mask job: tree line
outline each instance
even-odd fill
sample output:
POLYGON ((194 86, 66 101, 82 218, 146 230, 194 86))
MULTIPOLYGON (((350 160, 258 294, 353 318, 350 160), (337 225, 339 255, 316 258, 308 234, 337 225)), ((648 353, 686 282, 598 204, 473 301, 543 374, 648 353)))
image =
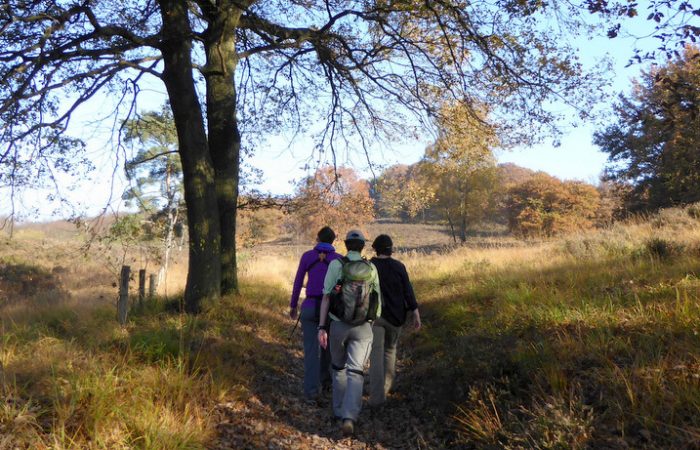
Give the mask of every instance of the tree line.
MULTIPOLYGON (((356 141, 368 143, 406 130, 406 122, 424 130, 442 121, 439 104, 459 102, 474 120, 485 114, 497 122, 496 134, 505 144, 530 143, 556 132, 559 113, 553 102, 564 100, 583 119, 597 96, 601 74, 584 70, 568 37, 580 35, 592 16, 600 17, 611 39, 619 34, 621 22, 641 15, 637 2, 590 0, 578 2, 464 1, 440 0, 342 1, 222 0, 85 0, 7 0, 0 9, 0 187, 13 198, 19 188, 55 185, 64 172, 81 178, 90 165, 83 137, 70 134, 76 113, 95 100, 110 103, 96 113, 95 120, 113 124, 113 134, 105 139, 117 162, 123 153, 122 142, 114 137, 122 132, 122 124, 139 115, 142 95, 157 84, 167 96, 175 125, 187 218, 189 266, 185 297, 186 310, 197 313, 202 301, 238 291, 236 244, 241 156, 261 143, 259 137, 285 130, 295 133, 313 132, 318 152, 327 152, 335 162, 340 147, 356 141)), ((672 54, 676 45, 696 40, 700 30, 693 22, 700 12, 690 0, 650 0, 646 5, 663 53, 672 54)), ((649 55, 634 54, 640 62, 649 55)))
MULTIPOLYGON (((365 224, 377 218, 388 218, 405 222, 445 223, 455 242, 465 242, 470 231, 486 224, 500 225, 516 236, 531 237, 551 236, 606 225, 631 214, 700 201, 699 110, 700 75, 698 49, 688 45, 684 52, 666 64, 643 72, 628 96, 622 95, 615 109, 617 120, 595 134, 595 143, 610 155, 608 167, 597 185, 579 181, 564 180, 511 164, 497 164, 493 152, 499 144, 498 134, 482 109, 477 117, 458 102, 445 103, 441 112, 440 134, 417 163, 389 166, 375 178, 365 181, 350 167, 327 165, 297 183, 293 196, 281 197, 265 196, 249 187, 256 173, 248 170, 242 180, 238 209, 239 223, 237 239, 240 246, 252 246, 284 235, 311 238, 313 231, 326 224, 339 229, 365 224)), ((126 124, 124 141, 137 144, 139 151, 126 165, 126 173, 133 183, 123 197, 138 207, 147 219, 143 222, 149 230, 157 230, 164 242, 166 267, 176 225, 181 232, 185 223, 181 167, 177 158, 175 128, 169 109, 164 107, 160 112, 150 112, 126 124)))

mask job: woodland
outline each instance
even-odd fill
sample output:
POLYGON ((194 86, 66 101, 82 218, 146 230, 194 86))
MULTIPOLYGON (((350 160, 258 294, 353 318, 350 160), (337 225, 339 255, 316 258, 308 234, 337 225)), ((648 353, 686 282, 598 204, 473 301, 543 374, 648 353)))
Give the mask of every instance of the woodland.
POLYGON ((700 5, 684 0, 584 0, 579 2, 410 0, 7 0, 0 5, 0 393, 0 449, 347 448, 457 448, 474 449, 697 448, 700 444, 700 97, 700 5), (313 406, 301 401, 302 353, 299 331, 287 314, 296 264, 324 224, 342 233, 356 227, 372 238, 384 232, 394 237, 395 255, 409 269, 425 327, 401 336, 397 385, 383 408, 363 410, 356 435, 344 438, 330 420, 326 399, 313 406), (47 191, 49 199, 69 207, 64 187, 92 172, 97 153, 129 182, 119 201, 126 209, 94 216, 64 214, 65 221, 31 222, 16 209, 21 192, 47 191), (605 172, 594 182, 566 179, 497 160, 496 152, 560 140, 570 124, 595 124, 594 145, 608 156, 605 172), (246 161, 279 134, 309 139, 307 175, 283 196, 256 188, 263 172, 246 161), (627 57, 639 73, 616 98, 607 97, 608 66, 584 64, 580 40, 601 35, 614 41, 642 29, 627 57), (152 296, 127 289, 128 317, 117 322, 115 306, 124 265, 153 274, 152 296), (382 166, 377 149, 420 136, 432 136, 419 160, 382 166), (89 142, 97 133, 104 139, 97 151, 89 142), (361 159, 371 175, 350 163, 361 159))

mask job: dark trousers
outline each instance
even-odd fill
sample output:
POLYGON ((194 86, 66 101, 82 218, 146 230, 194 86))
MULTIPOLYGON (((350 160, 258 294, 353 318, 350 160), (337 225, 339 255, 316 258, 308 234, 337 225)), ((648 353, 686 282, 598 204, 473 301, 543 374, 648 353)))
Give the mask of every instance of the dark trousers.
POLYGON ((303 381, 304 395, 309 399, 317 397, 320 393, 321 386, 330 385, 331 383, 330 365, 331 361, 329 349, 322 349, 318 342, 318 328, 319 321, 314 308, 306 308, 302 307, 300 313, 300 321, 302 325, 304 356, 304 383, 303 381))

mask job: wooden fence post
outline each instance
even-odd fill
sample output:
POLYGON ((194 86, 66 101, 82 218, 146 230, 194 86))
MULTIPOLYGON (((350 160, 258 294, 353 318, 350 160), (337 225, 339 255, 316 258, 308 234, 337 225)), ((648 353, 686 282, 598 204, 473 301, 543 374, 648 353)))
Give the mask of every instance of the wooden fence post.
POLYGON ((150 274, 149 277, 149 298, 153 298, 155 297, 156 285, 156 275, 154 274, 150 274))
POLYGON ((119 298, 117 308, 118 316, 118 320, 121 325, 126 325, 128 306, 129 285, 130 271, 130 266, 123 265, 121 270, 120 281, 119 298))
POLYGON ((146 271, 145 269, 144 269, 140 269, 139 272, 139 307, 143 306, 143 302, 145 297, 146 271))

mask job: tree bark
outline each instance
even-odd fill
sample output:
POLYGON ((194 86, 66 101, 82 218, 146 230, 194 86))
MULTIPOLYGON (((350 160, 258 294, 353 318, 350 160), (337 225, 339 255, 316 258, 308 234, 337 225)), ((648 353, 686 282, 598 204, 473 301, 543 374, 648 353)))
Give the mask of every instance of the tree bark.
POLYGON ((178 212, 179 205, 173 206, 173 203, 170 203, 168 211, 168 226, 164 244, 163 262, 159 271, 157 279, 157 286, 158 286, 165 281, 169 267, 169 261, 173 245, 175 235, 174 231, 179 215, 179 210, 178 212))
POLYGON ((207 101, 208 137, 210 152, 214 164, 216 191, 221 233, 221 291, 223 295, 238 292, 236 256, 236 228, 241 140, 236 115, 236 93, 234 81, 234 75, 238 61, 238 57, 235 46, 235 33, 242 11, 228 2, 220 2, 217 16, 212 18, 205 38, 205 49, 207 57, 207 65, 204 72, 207 86, 207 101))
POLYGON ((191 32, 188 18, 187 3, 179 0, 160 0, 164 38, 161 50, 164 63, 163 80, 168 92, 178 135, 179 149, 183 171, 183 178, 189 230, 189 258, 187 282, 185 292, 185 310, 190 313, 199 313, 202 299, 218 298, 220 294, 221 273, 220 250, 220 228, 213 163, 210 157, 201 106, 197 97, 192 71, 191 50, 191 32))
POLYGON ((459 215, 460 223, 460 240, 463 245, 466 241, 467 215, 466 206, 466 202, 467 188, 464 181, 458 183, 458 192, 461 198, 460 199, 459 215))
POLYGON ((449 210, 448 208, 447 213, 447 217, 448 223, 450 227, 454 243, 456 244, 457 242, 457 240, 454 227, 449 210))

